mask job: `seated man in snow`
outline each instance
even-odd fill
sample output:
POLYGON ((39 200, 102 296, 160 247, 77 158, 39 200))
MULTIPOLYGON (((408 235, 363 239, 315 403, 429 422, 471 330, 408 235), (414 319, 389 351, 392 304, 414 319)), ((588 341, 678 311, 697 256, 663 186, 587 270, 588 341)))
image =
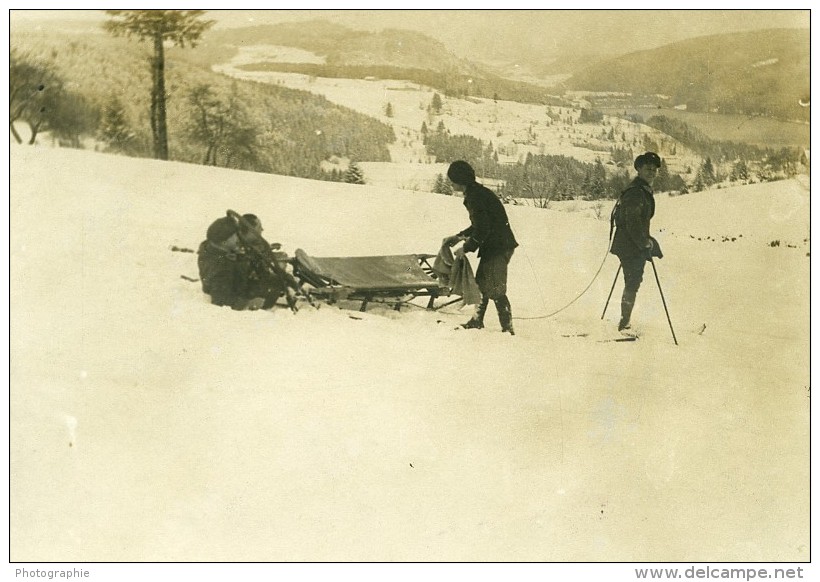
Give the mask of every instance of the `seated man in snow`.
POLYGON ((269 243, 262 237, 263 227, 260 219, 255 214, 244 214, 239 221, 239 238, 248 251, 250 246, 259 251, 251 254, 255 266, 277 282, 277 288, 280 283, 284 282, 287 303, 292 310, 296 312, 296 294, 301 292, 300 286, 288 269, 289 265, 287 253, 281 251, 281 243, 269 243))
POLYGON ((287 274, 277 273, 256 253, 243 243, 254 233, 247 231, 249 225, 256 235, 260 235, 262 229, 260 220, 255 215, 245 215, 239 225, 229 216, 218 219, 208 227, 205 241, 201 242, 198 252, 198 265, 203 291, 210 296, 213 304, 221 306, 227 305, 236 310, 271 308, 279 297, 283 295, 288 287, 287 274))

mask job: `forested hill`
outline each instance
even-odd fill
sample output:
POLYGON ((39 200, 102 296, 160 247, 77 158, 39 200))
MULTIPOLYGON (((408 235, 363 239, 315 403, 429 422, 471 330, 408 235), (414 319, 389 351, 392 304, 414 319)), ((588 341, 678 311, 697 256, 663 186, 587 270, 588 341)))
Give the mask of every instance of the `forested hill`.
POLYGON ((675 43, 656 49, 633 53, 595 64, 573 75, 566 83, 567 87, 576 90, 622 92, 637 94, 661 94, 670 96, 674 105, 685 105, 688 111, 732 113, 769 116, 782 119, 809 121, 810 107, 800 105, 801 99, 805 104, 809 101, 810 34, 808 29, 771 29, 758 31, 701 37, 675 43))
POLYGON ((216 29, 208 32, 205 43, 215 46, 238 47, 267 44, 293 47, 312 52, 326 59, 324 63, 332 66, 345 65, 377 65, 427 69, 435 71, 452 71, 464 74, 477 74, 481 71, 476 65, 457 57, 442 43, 419 32, 391 29, 373 32, 352 29, 325 21, 312 21, 227 29, 216 29))
POLYGON ((229 62, 241 48, 263 45, 280 45, 308 51, 321 58, 322 62, 276 62, 264 59, 240 66, 244 70, 293 72, 326 77, 349 78, 375 77, 403 79, 432 87, 449 96, 491 98, 523 102, 558 104, 563 103, 543 87, 504 78, 477 64, 457 57, 442 43, 422 33, 408 30, 388 29, 375 32, 356 30, 324 21, 311 21, 239 28, 210 30, 205 36, 197 52, 185 54, 184 58, 209 66, 229 62))
MULTIPOLYGON (((396 139, 392 128, 370 117, 332 103, 320 96, 279 86, 233 80, 179 57, 196 52, 198 47, 167 51, 166 74, 170 157, 174 160, 210 164, 248 170, 321 179, 320 162, 334 155, 365 161, 390 161, 387 145, 396 139)), ((149 62, 151 48, 148 44, 112 37, 102 32, 84 35, 28 32, 9 37, 14 62, 36 63, 36 70, 48 70, 76 109, 58 122, 51 120, 54 130, 59 125, 61 138, 76 140, 92 137, 103 142, 99 146, 138 156, 151 156, 151 130, 149 120, 151 77, 149 62)))

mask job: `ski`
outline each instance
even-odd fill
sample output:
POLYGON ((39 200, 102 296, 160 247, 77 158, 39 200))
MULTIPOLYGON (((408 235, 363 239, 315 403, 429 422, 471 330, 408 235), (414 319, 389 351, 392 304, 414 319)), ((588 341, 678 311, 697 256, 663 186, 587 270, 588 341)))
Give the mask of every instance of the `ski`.
MULTIPOLYGON (((596 339, 597 343, 622 342, 633 342, 638 340, 639 336, 636 334, 623 334, 616 337, 611 337, 600 339, 596 339)), ((591 333, 581 332, 582 333, 562 334, 562 337, 569 338, 587 338, 591 336, 591 333)))
POLYGON ((617 342, 633 342, 638 340, 638 336, 622 336, 624 337, 613 338, 598 340, 598 343, 617 342))

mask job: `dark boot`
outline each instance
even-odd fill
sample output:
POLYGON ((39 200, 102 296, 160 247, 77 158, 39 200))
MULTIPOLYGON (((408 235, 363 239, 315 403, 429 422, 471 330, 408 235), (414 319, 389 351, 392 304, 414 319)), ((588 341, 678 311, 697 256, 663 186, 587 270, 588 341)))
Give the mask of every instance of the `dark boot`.
POLYGON ((627 297, 626 295, 622 298, 621 307, 621 317, 617 330, 622 331, 630 328, 630 321, 631 315, 634 305, 634 297, 627 297))
POLYGON ((461 325, 462 328, 469 329, 482 329, 484 326, 483 320, 488 306, 489 301, 489 297, 482 297, 481 303, 476 308, 475 314, 473 316, 469 321, 461 325))
POLYGON ((512 335, 515 335, 512 323, 511 305, 506 295, 502 296, 502 297, 495 299, 495 304, 497 309, 500 325, 501 323, 502 332, 508 332, 512 335))

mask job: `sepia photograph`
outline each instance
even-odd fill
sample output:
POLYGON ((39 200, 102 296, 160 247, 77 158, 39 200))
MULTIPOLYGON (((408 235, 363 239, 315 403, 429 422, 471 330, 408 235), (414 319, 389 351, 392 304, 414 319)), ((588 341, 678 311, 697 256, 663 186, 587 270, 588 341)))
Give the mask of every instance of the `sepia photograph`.
POLYGON ((9 567, 15 578, 108 577, 105 565, 492 563, 588 567, 619 567, 617 579, 729 578, 735 563, 756 564, 744 577, 802 578, 811 563, 810 530, 810 10, 514 9, 393 9, 157 9, 9 10, 9 567))

